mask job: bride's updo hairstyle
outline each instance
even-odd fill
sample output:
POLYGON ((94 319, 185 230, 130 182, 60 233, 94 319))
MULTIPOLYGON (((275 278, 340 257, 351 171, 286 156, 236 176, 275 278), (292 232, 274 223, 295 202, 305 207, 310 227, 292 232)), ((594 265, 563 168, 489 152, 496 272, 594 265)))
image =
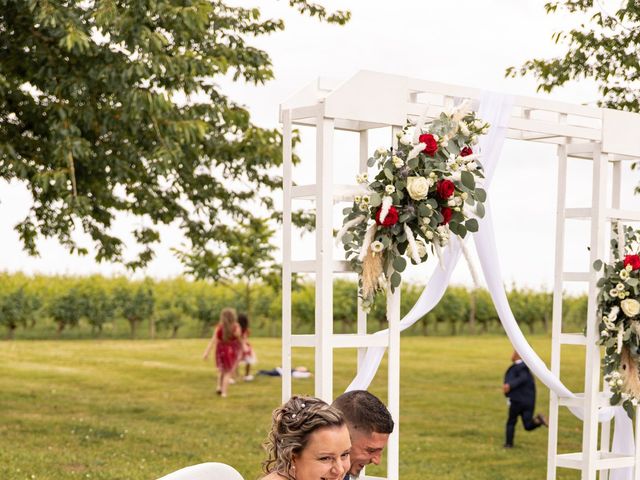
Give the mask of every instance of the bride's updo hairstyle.
POLYGON ((296 480, 291 474, 293 457, 304 450, 308 442, 309 436, 316 430, 326 427, 340 427, 346 424, 340 411, 315 397, 294 396, 284 404, 273 411, 271 430, 263 446, 267 452, 268 457, 262 464, 265 475, 274 472, 290 480, 296 480))

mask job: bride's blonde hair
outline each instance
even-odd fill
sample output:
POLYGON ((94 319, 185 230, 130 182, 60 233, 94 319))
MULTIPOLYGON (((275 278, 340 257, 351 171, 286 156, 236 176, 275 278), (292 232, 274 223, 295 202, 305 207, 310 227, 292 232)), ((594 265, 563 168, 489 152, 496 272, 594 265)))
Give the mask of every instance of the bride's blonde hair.
POLYGON ((273 411, 271 430, 263 446, 267 452, 268 457, 262 464, 264 474, 275 472, 290 480, 296 480, 291 474, 293 456, 303 451, 307 445, 310 434, 320 428, 327 427, 339 427, 345 425, 345 421, 340 411, 315 397, 293 396, 290 400, 273 411))

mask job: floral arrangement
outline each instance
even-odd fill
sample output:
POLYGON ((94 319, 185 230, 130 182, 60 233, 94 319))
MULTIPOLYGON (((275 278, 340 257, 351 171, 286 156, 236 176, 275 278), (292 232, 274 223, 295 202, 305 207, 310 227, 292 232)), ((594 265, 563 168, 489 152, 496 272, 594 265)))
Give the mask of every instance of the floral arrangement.
POLYGON ((398 134, 398 149, 379 148, 368 161, 369 168, 377 166, 378 172, 370 183, 367 173, 358 175, 357 180, 363 187, 363 194, 355 196, 352 206, 344 210, 345 216, 343 226, 337 236, 337 241, 343 240, 346 257, 354 271, 360 274, 359 291, 366 312, 373 304, 376 294, 389 283, 392 291, 401 284, 401 275, 407 264, 406 257, 415 264, 426 261, 430 251, 440 255, 440 248, 448 244, 451 234, 462 236, 478 230, 478 221, 484 214, 483 203, 486 199, 486 192, 479 185, 484 177, 478 153, 474 151, 479 136, 487 132, 489 125, 477 117, 466 102, 452 111, 444 112, 428 124, 424 116, 415 124, 408 122, 398 134))
POLYGON ((610 401, 611 405, 622 405, 631 417, 640 397, 640 300, 640 256, 638 252, 640 245, 640 233, 629 226, 624 230, 625 254, 620 258, 617 239, 612 240, 611 246, 614 257, 613 263, 607 264, 599 260, 594 263, 594 268, 598 271, 603 268, 603 275, 598 282, 599 292, 597 297, 600 335, 599 344, 605 346, 605 354, 603 360, 604 380, 609 384, 612 394, 610 401))

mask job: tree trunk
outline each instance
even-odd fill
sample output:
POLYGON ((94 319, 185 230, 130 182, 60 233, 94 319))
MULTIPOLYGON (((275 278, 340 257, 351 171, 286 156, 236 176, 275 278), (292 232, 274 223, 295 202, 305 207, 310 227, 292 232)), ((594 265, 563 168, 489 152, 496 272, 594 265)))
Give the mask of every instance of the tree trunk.
POLYGON ((13 340, 16 328, 16 325, 9 325, 7 328, 7 334, 6 339, 9 340, 13 340))
POLYGON ((149 316, 149 335, 151 340, 155 339, 156 333, 156 324, 154 315, 149 316))
POLYGON ((251 293, 251 285, 249 281, 247 280, 245 288, 245 297, 246 313, 247 317, 251 323, 253 318, 252 315, 251 293))
POLYGON ((425 316, 422 321, 423 336, 427 336, 429 335, 428 324, 428 320, 425 316))
POLYGON ((468 324, 469 322, 469 333, 473 336, 476 332, 476 293, 475 289, 470 292, 470 302, 469 319, 468 324))
POLYGON ((179 331, 179 326, 174 326, 172 332, 171 338, 174 339, 177 337, 178 329, 179 331))
POLYGON ((136 338, 137 322, 137 320, 133 319, 128 319, 130 325, 131 335, 131 339, 136 338))

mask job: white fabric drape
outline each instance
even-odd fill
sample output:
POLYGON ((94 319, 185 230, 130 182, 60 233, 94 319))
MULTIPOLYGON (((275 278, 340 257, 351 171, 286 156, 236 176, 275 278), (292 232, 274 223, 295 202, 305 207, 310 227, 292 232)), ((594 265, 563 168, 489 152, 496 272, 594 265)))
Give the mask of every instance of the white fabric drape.
MULTIPOLYGON (((485 280, 502 324, 512 344, 527 365, 543 384, 559 396, 570 397, 575 396, 549 369, 528 343, 511 312, 502 282, 502 278, 496 246, 490 206, 489 201, 486 205, 486 215, 480 222, 480 227, 474 238, 485 280)), ((513 102, 513 98, 488 91, 482 96, 478 116, 492 125, 487 135, 480 138, 480 148, 485 175, 484 187, 488 190, 504 143, 513 102)), ((423 292, 414 306, 400 322, 401 331, 412 325, 435 307, 445 293, 452 273, 461 253, 461 243, 452 241, 444 252, 442 266, 435 271, 423 292)), ((598 420, 602 422, 615 418, 615 426, 612 452, 625 454, 634 454, 633 425, 622 407, 606 407, 599 410, 598 420)), ((358 373, 346 390, 367 389, 376 373, 385 351, 385 347, 369 347, 358 373)), ((612 470, 610 480, 632 480, 632 468, 612 470)), ((583 408, 571 408, 572 414, 583 420, 584 414, 583 408)), ((375 333, 379 335, 387 334, 388 330, 383 330, 375 333)))
MULTIPOLYGON (((502 149, 513 102, 513 98, 490 92, 486 92, 481 99, 478 116, 485 121, 490 123, 491 127, 487 135, 481 136, 479 145, 482 156, 481 161, 484 168, 485 177, 484 186, 488 188, 502 149)), ((441 299, 447 289, 451 275, 457 263, 461 253, 460 243, 452 240, 444 251, 442 264, 441 268, 436 269, 423 292, 414 306, 400 322, 400 331, 404 330, 412 325, 435 307, 441 299)), ((385 347, 369 347, 357 375, 346 390, 366 389, 370 384, 385 353, 385 347)), ((387 334, 388 330, 382 330, 375 334, 387 334)))

